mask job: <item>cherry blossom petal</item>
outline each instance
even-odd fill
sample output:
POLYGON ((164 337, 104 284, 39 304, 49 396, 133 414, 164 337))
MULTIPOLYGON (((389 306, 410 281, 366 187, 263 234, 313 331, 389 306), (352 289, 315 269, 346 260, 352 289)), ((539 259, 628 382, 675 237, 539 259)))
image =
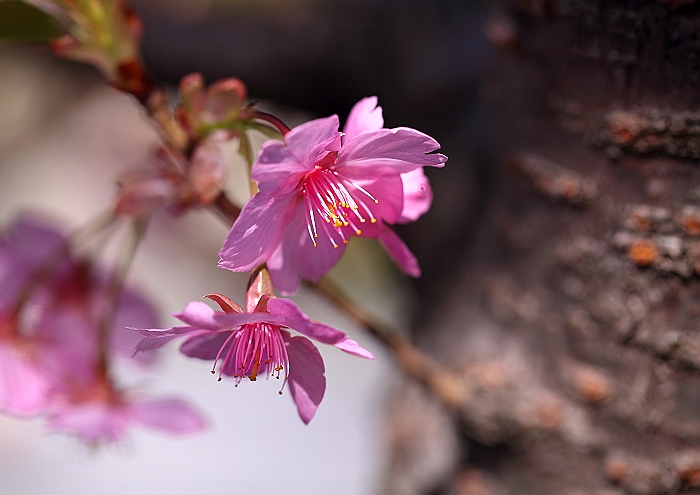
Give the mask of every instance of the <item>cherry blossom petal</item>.
POLYGON ((310 320, 293 301, 287 299, 277 298, 273 298, 268 301, 268 310, 270 314, 284 317, 284 321, 283 325, 317 341, 327 344, 335 344, 341 341, 345 337, 345 333, 328 325, 310 320))
POLYGON ((376 96, 372 96, 361 99, 354 105, 349 114, 343 130, 344 134, 343 143, 346 143, 360 134, 365 132, 378 130, 383 128, 384 123, 382 113, 382 107, 377 106, 378 100, 376 96))
POLYGON ((370 132, 366 132, 346 143, 339 153, 335 168, 345 176, 355 179, 368 179, 375 178, 379 175, 389 175, 409 172, 419 167, 426 166, 442 167, 447 160, 446 156, 439 153, 431 153, 440 148, 437 141, 425 134, 410 128, 401 127, 393 129, 382 129, 370 132))
POLYGON ((173 314, 174 316, 190 326, 198 329, 217 330, 221 328, 215 319, 216 312, 209 306, 203 302, 199 301, 191 301, 181 313, 173 314))
MULTIPOLYGON (((339 260, 345 250, 345 246, 339 238, 336 243, 339 247, 335 249, 328 238, 319 236, 319 241, 315 248, 308 232, 303 207, 295 208, 294 216, 286 227, 283 239, 267 260, 267 265, 276 289, 283 295, 294 294, 298 289, 301 276, 313 281, 317 281, 331 269, 339 260)), ((321 228, 321 221, 314 211, 316 224, 321 228)))
POLYGON ((354 340, 348 337, 345 337, 340 341, 332 345, 343 351, 352 355, 368 359, 374 360, 375 356, 370 352, 359 344, 354 340))
POLYGON ((75 435, 84 443, 93 444, 100 442, 116 442, 122 439, 129 421, 127 415, 122 406, 111 405, 102 403, 87 402, 82 404, 66 404, 56 409, 49 415, 47 425, 50 431, 67 433, 75 435))
POLYGON ((173 327, 165 329, 132 329, 137 331, 146 337, 137 343, 133 351, 134 356, 141 352, 153 350, 163 346, 172 340, 183 335, 197 331, 199 331, 189 326, 184 327, 173 327))
POLYGON ((175 434, 184 434, 203 430, 207 425, 207 421, 201 414, 185 401, 174 399, 159 399, 161 400, 134 401, 129 408, 128 413, 133 420, 153 429, 175 434))
POLYGON ((205 360, 214 360, 217 354, 231 333, 229 332, 204 332, 199 335, 193 336, 187 339, 180 347, 180 352, 189 357, 205 360))
POLYGON ((261 148, 251 177, 256 181, 261 192, 269 194, 285 194, 297 188, 299 181, 303 175, 313 170, 314 166, 313 162, 301 162, 286 145, 277 141, 267 141, 261 148))
POLYGON ((39 369, 17 350, 4 345, 0 345, 0 411, 18 417, 27 417, 36 415, 42 412, 47 403, 50 384, 49 377, 42 373, 39 369))
MULTIPOLYGON (((403 185, 399 175, 391 175, 381 177, 371 182, 366 183, 358 181, 361 186, 374 197, 378 199, 377 204, 371 204, 370 208, 376 217, 388 223, 394 223, 398 218, 404 206, 404 198, 403 185)), ((363 237, 378 237, 382 232, 370 232, 371 225, 366 223, 362 225, 363 237)), ((375 225, 380 228, 381 225, 375 225)))
POLYGON ((296 127, 286 134, 284 138, 285 144, 296 158, 302 163, 313 166, 330 152, 339 151, 340 146, 339 120, 337 114, 330 117, 312 120, 296 127))
MULTIPOLYGON (((121 296, 112 327, 111 343, 112 349, 122 356, 132 357, 134 348, 140 340, 139 334, 129 328, 153 328, 159 324, 159 319, 155 309, 149 301, 140 294, 132 290, 124 290, 121 296)), ((137 362, 143 365, 154 363, 155 354, 139 354, 137 362)), ((69 343, 75 346, 75 341, 69 343)))
POLYGON ((403 272, 415 278, 420 277, 421 270, 417 260, 413 254, 397 234, 387 227, 379 238, 381 244, 392 259, 403 272))
POLYGON ((295 193, 271 196, 258 193, 251 198, 242 211, 226 238, 219 254, 220 259, 218 266, 237 272, 244 272, 249 271, 262 263, 276 247, 279 242, 295 202, 295 193))
POLYGON ((430 183, 421 167, 412 171, 400 175, 403 186, 403 193, 404 201, 401 213, 395 223, 406 223, 414 221, 428 211, 432 203, 433 195, 430 183))
POLYGON ((288 380, 289 388, 298 410, 299 415, 304 423, 308 424, 314 416, 324 396, 326 384, 324 363, 320 353, 316 347, 305 337, 291 337, 285 336, 290 365, 288 380))

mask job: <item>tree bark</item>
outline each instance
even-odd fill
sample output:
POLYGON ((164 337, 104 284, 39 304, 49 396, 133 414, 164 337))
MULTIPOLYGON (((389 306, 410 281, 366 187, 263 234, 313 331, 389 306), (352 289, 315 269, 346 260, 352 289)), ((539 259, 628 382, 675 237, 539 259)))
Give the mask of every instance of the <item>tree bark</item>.
POLYGON ((460 495, 513 494, 631 494, 700 493, 700 167, 700 92, 700 6, 693 1, 515 0, 498 5, 484 32, 501 50, 483 87, 482 96, 498 110, 497 167, 466 251, 452 261, 458 280, 417 336, 420 344, 440 362, 458 370, 464 381, 464 401, 456 410, 436 412, 432 397, 407 382, 397 393, 388 420, 392 458, 385 491, 397 494, 454 493, 460 495))

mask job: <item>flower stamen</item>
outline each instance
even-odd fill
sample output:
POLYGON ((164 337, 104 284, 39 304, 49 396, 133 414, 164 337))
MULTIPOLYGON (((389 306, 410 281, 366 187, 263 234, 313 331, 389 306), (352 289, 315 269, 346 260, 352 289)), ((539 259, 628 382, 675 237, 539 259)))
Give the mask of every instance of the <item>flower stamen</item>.
POLYGON ((324 230, 334 248, 339 247, 339 243, 348 244, 348 233, 343 229, 350 228, 355 235, 361 236, 362 232, 357 223, 363 224, 368 220, 373 224, 377 222, 365 198, 369 198, 375 205, 379 202, 372 194, 354 181, 346 178, 341 174, 328 167, 326 156, 303 180, 302 191, 307 218, 307 230, 314 247, 317 247, 318 229, 315 218, 315 213, 321 217, 324 230))
POLYGON ((281 370, 285 370, 285 384, 289 369, 287 352, 282 337, 279 326, 265 323, 252 323, 243 325, 232 332, 220 348, 214 361, 213 374, 220 358, 222 362, 219 373, 219 381, 224 374, 234 377, 237 385, 245 377, 256 382, 258 375, 266 373, 279 378, 281 370))

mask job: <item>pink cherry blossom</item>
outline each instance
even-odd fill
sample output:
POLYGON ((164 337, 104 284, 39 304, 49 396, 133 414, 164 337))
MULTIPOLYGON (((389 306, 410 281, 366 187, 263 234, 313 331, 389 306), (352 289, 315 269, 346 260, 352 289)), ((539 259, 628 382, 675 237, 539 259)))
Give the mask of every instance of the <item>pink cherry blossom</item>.
POLYGON ((326 385, 323 360, 318 350, 308 338, 334 346, 353 355, 374 360, 373 355, 341 331, 322 323, 310 320, 292 300, 262 297, 254 309, 250 308, 245 312, 237 305, 224 296, 211 295, 227 312, 216 312, 204 303, 195 301, 188 304, 184 312, 174 315, 188 326, 140 330, 145 337, 136 348, 135 353, 157 348, 176 338, 186 336, 180 351, 190 357, 213 361, 212 374, 219 365, 219 379, 223 375, 232 377, 238 385, 245 377, 254 382, 260 376, 272 376, 283 379, 282 387, 288 384, 302 421, 307 423, 312 419, 323 397, 326 385), (296 330, 301 336, 293 336, 286 329, 296 330))
MULTIPOLYGON (((92 382, 95 367, 99 361, 98 329, 105 302, 106 275, 93 264, 85 260, 77 260, 70 254, 66 238, 57 227, 46 220, 25 214, 0 234, 0 411, 15 416, 31 416, 43 413, 55 390, 70 382, 74 385, 92 382)), ((109 350, 110 357, 130 355, 136 340, 133 332, 126 330, 125 326, 158 324, 155 310, 145 298, 130 288, 126 288, 119 299, 113 320, 109 350)), ((138 360, 143 364, 149 364, 149 360, 138 360)))
POLYGON ((48 409, 47 424, 49 431, 65 433, 74 435, 85 444, 92 445, 120 441, 124 437, 127 428, 131 423, 172 434, 181 434, 199 431, 205 428, 207 423, 203 416, 183 400, 169 398, 158 399, 135 397, 114 388, 106 378, 97 376, 89 387, 84 385, 75 389, 67 388, 54 394, 48 409))
POLYGON ((359 236, 379 239, 400 268, 410 275, 417 276, 421 273, 417 261, 405 245, 386 225, 417 218, 429 205, 431 198, 427 181, 418 171, 424 166, 442 167, 448 158, 436 152, 440 145, 432 138, 411 128, 385 129, 376 99, 369 98, 360 101, 353 109, 346 125, 345 135, 339 132, 338 116, 313 120, 295 128, 285 135, 284 143, 268 141, 261 149, 253 168, 252 177, 258 182, 259 191, 246 205, 228 235, 221 250, 219 266, 238 272, 248 271, 266 262, 276 288, 285 295, 297 291, 301 276, 316 282, 338 262, 350 237, 359 236))

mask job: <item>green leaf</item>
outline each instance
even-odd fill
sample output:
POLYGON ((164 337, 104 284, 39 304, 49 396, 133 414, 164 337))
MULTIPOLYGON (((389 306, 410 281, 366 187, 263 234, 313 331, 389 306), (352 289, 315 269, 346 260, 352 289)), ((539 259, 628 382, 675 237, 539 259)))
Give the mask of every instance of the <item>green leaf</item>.
POLYGON ((16 0, 0 0, 0 41, 37 42, 45 42, 52 38, 58 37, 64 32, 57 20, 47 13, 32 5, 16 0))

